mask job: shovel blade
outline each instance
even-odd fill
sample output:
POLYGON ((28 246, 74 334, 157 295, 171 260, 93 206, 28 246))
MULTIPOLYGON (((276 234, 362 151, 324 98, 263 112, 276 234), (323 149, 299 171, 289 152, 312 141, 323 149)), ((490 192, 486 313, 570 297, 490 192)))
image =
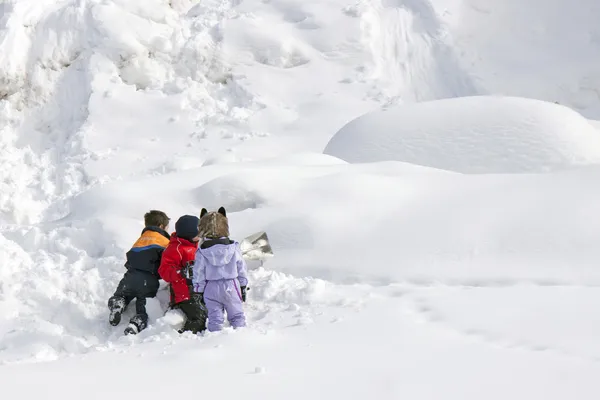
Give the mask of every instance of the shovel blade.
POLYGON ((243 257, 247 260, 262 260, 269 258, 273 256, 273 251, 268 238, 266 232, 262 231, 251 235, 243 239, 240 243, 240 245, 243 257))

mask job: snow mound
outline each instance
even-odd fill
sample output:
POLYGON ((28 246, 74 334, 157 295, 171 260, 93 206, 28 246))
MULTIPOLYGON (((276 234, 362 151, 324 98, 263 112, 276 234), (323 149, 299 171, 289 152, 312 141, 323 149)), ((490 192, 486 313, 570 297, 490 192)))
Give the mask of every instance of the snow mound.
POLYGON ((475 96, 462 98, 440 100, 396 107, 369 113, 349 122, 337 132, 324 149, 324 153, 355 163, 395 160, 463 173, 515 173, 556 171, 578 166, 600 163, 600 136, 595 128, 578 113, 566 107, 533 99, 487 96, 475 96))
MULTIPOLYGON (((448 284, 492 286, 527 281, 562 284, 598 284, 600 276, 597 267, 600 250, 594 245, 600 232, 600 227, 596 222, 600 191, 594 183, 600 172, 599 167, 588 167, 571 171, 538 175, 523 174, 501 175, 465 175, 425 169, 417 173, 403 163, 387 163, 351 165, 345 170, 332 170, 330 174, 298 182, 291 198, 281 198, 279 207, 256 210, 253 221, 265 223, 262 229, 268 232, 277 255, 270 263, 270 267, 299 276, 313 276, 338 282, 365 282, 386 284, 400 281, 423 282, 443 282, 448 284)), ((268 204, 274 204, 274 199, 266 198, 268 204)))

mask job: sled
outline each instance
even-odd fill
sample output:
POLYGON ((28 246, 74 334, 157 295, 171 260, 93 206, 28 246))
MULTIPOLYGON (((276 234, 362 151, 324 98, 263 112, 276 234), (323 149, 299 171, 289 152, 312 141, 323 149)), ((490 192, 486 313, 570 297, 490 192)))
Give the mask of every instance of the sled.
POLYGON ((261 231, 248 236, 241 241, 240 244, 242 255, 245 260, 262 261, 273 256, 274 254, 267 235, 265 231, 261 231))

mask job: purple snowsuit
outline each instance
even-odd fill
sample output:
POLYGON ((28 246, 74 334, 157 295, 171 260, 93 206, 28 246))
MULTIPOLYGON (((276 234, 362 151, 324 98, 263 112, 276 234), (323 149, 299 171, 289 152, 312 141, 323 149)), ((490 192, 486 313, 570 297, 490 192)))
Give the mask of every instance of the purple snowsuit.
POLYGON ((192 280, 194 291, 203 293, 204 301, 208 311, 208 331, 220 331, 224 322, 224 311, 226 311, 228 320, 232 327, 236 328, 245 326, 246 324, 242 303, 241 291, 239 286, 248 286, 246 264, 242 256, 238 241, 230 241, 226 238, 207 240, 198 247, 196 253, 192 280))

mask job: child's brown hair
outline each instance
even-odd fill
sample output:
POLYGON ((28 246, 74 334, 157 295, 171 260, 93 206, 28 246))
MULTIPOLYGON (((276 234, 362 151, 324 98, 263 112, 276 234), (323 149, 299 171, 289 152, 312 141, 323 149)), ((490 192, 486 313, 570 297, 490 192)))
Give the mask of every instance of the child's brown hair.
POLYGON ((145 226, 157 226, 157 227, 161 226, 165 229, 169 224, 170 218, 164 212, 157 210, 151 210, 145 214, 144 217, 145 226))

